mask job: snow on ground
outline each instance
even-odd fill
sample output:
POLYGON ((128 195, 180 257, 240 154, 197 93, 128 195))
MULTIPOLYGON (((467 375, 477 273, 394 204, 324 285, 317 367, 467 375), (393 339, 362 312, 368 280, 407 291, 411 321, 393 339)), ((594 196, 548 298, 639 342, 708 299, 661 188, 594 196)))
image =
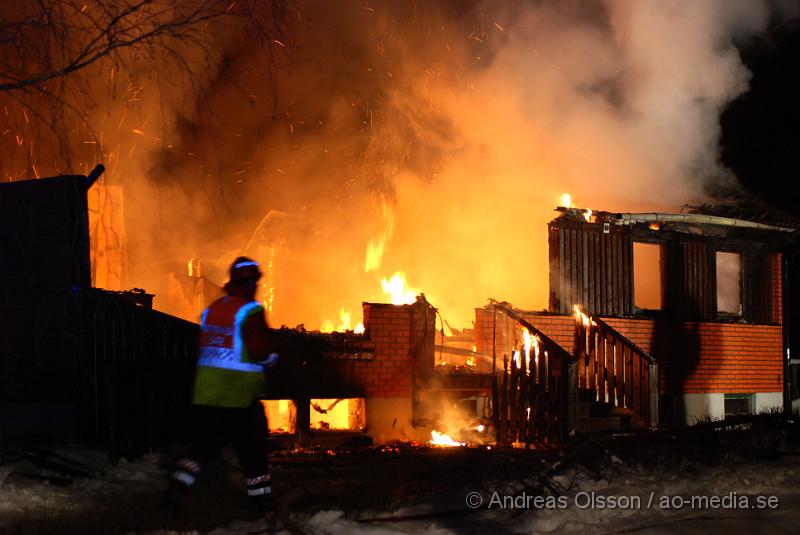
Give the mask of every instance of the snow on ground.
MULTIPOLYGON (((492 488, 459 489, 451 502, 463 504, 461 513, 400 521, 364 521, 371 519, 436 512, 422 504, 401 511, 389 512, 322 510, 293 511, 293 519, 308 534, 352 534, 374 535, 416 533, 439 535, 454 533, 610 533, 633 532, 664 534, 746 532, 793 533, 800 522, 800 456, 788 454, 776 460, 728 459, 712 466, 690 463, 677 469, 630 465, 618 459, 598 472, 573 466, 552 479, 566 491, 561 497, 544 497, 524 492, 534 481, 521 481, 516 487, 503 483, 492 488), (469 492, 479 493, 480 505, 472 510, 477 498, 469 492)), ((31 474, 42 474, 23 458, 0 466, 0 532, 9 532, 10 522, 23 516, 43 518, 81 509, 89 503, 134 495, 157 494, 163 491, 166 474, 154 454, 133 462, 120 461, 117 465, 93 461, 99 468, 93 477, 72 479, 71 484, 63 486, 31 478, 31 474)), ((217 535, 266 532, 263 523, 237 520, 209 532, 217 535)), ((67 452, 77 458, 88 459, 89 452, 67 452)))
MULTIPOLYGON (((729 463, 712 467, 694 467, 679 474, 619 465, 608 480, 594 480, 584 474, 571 473, 558 476, 559 483, 568 487, 571 478, 575 478, 573 487, 562 507, 548 509, 532 507, 505 525, 512 531, 520 533, 610 533, 660 530, 666 532, 685 533, 689 525, 700 523, 706 532, 717 532, 717 520, 736 519, 741 530, 746 532, 757 523, 760 529, 786 521, 785 515, 793 517, 795 524, 800 518, 800 489, 797 484, 800 479, 800 457, 787 456, 777 461, 729 463)), ((719 532, 727 531, 721 527, 719 532)))

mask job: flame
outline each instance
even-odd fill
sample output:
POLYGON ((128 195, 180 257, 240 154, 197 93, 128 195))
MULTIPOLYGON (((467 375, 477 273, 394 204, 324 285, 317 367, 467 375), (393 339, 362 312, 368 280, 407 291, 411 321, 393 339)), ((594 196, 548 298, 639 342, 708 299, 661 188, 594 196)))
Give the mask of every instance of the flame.
POLYGON ((522 349, 516 349, 513 354, 513 360, 514 364, 517 368, 521 368, 521 358, 523 353, 525 356, 526 374, 530 375, 531 371, 531 349, 533 349, 534 359, 534 363, 538 366, 538 359, 540 352, 540 348, 541 340, 538 335, 532 335, 525 326, 521 327, 523 340, 522 349))
POLYGON ((463 446, 466 444, 462 442, 457 442, 447 435, 442 434, 433 429, 431 435, 432 437, 430 441, 430 444, 438 446, 444 446, 448 447, 459 446, 463 446))
POLYGON ((573 308, 576 319, 582 322, 585 327, 587 327, 591 324, 596 326, 597 324, 589 318, 586 314, 582 312, 580 305, 574 303, 573 308))
POLYGON ((475 429, 479 432, 483 432, 485 430, 485 426, 483 424, 479 424, 475 429))
POLYGON ((526 370, 526 374, 530 375, 530 351, 532 344, 532 337, 530 333, 526 327, 522 327, 523 343, 523 351, 525 355, 526 370))
MULTIPOLYGON (((566 208, 573 208, 573 204, 571 196, 569 193, 562 193, 560 205, 566 208)), ((592 222, 592 218, 593 212, 591 209, 585 209, 583 215, 584 219, 588 222, 592 222)))
POLYGON ((369 272, 379 267, 381 263, 384 250, 384 245, 383 241, 375 241, 371 240, 367 245, 365 264, 365 271, 369 272))
POLYGON ((474 367, 477 366, 477 360, 476 356, 472 355, 474 356, 468 356, 465 361, 465 365, 470 367, 474 367))
POLYGON ((320 329, 321 332, 326 333, 337 331, 338 332, 352 331, 357 334, 361 334, 365 332, 365 328, 363 323, 359 323, 354 327, 352 327, 352 313, 343 307, 339 311, 340 321, 339 326, 335 327, 333 321, 329 320, 324 321, 320 329))
POLYGON ((376 239, 368 241, 365 257, 365 272, 369 272, 375 270, 380 267, 384 253, 386 241, 390 238, 393 233, 394 227, 394 213, 392 207, 387 201, 385 197, 381 197, 382 217, 384 225, 381 235, 376 239))
POLYGON ((351 313, 343 308, 340 308, 340 324, 337 330, 340 331, 344 331, 351 330, 351 313))
POLYGON ((201 265, 199 261, 194 257, 189 259, 187 266, 188 270, 188 277, 201 277, 202 273, 201 272, 201 265))
POLYGON ((404 272, 397 270, 389 280, 382 278, 381 285, 385 294, 390 296, 391 304, 395 305, 412 304, 416 301, 416 297, 419 293, 418 289, 407 288, 407 284, 404 272))

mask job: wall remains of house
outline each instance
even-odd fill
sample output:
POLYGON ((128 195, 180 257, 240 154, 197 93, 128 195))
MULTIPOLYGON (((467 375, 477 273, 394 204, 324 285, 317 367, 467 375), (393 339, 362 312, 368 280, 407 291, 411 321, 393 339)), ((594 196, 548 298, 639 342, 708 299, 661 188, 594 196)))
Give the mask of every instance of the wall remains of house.
POLYGON ((652 320, 620 319, 611 318, 607 323, 657 359, 659 366, 659 383, 661 392, 706 393, 747 393, 780 391, 783 387, 782 348, 782 330, 780 325, 762 325, 704 322, 661 322, 652 320))
POLYGON ((363 341, 358 342, 359 347, 372 350, 372 360, 354 360, 338 359, 331 362, 338 376, 357 391, 362 392, 366 400, 367 433, 377 442, 401 439, 423 440, 427 431, 420 430, 414 424, 415 393, 433 369, 434 361, 435 310, 423 299, 411 305, 399 305, 368 303, 363 304, 365 332, 363 341))
POLYGON ((435 311, 427 302, 421 301, 411 305, 397 305, 370 303, 363 304, 365 330, 364 339, 356 343, 358 347, 372 351, 372 358, 367 360, 334 359, 331 364, 345 382, 363 393, 366 398, 412 397, 414 378, 423 374, 428 368, 432 369, 434 358, 432 343, 425 344, 427 338, 433 339, 435 311))
MULTIPOLYGON (((603 318, 607 323, 657 360, 659 365, 660 391, 687 394, 780 392, 783 388, 782 346, 782 324, 761 324, 708 322, 688 322, 640 317, 603 318)), ((502 366, 504 353, 510 356, 512 346, 521 339, 521 332, 514 321, 499 312, 495 316, 491 307, 476 309, 476 333, 477 351, 491 356, 495 339, 498 366, 502 366)), ((574 316, 525 312, 523 317, 568 351, 573 352, 574 332, 574 316)), ((772 255, 773 298, 773 319, 781 320, 781 255, 772 255)))

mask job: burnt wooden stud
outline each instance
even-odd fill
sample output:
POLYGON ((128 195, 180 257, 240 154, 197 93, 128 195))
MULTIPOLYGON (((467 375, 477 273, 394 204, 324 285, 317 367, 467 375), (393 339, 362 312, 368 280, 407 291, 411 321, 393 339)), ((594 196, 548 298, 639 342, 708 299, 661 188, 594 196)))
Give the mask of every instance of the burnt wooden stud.
POLYGON ((631 373, 632 383, 630 405, 638 414, 641 409, 641 385, 642 381, 641 372, 641 357, 636 354, 632 361, 631 373))
POLYGON ((598 380, 597 383, 597 398, 602 402, 606 402, 607 382, 607 371, 606 367, 607 349, 608 344, 605 329, 598 327, 598 340, 597 369, 598 380))
POLYGON ((659 422, 658 403, 658 365, 652 362, 649 366, 648 388, 649 398, 649 421, 650 427, 657 427, 659 422))
POLYGON ((500 402, 498 434, 498 442, 502 444, 507 444, 507 434, 509 413, 508 410, 508 387, 509 383, 508 372, 508 355, 504 353, 503 358, 503 373, 502 384, 500 392, 500 402))

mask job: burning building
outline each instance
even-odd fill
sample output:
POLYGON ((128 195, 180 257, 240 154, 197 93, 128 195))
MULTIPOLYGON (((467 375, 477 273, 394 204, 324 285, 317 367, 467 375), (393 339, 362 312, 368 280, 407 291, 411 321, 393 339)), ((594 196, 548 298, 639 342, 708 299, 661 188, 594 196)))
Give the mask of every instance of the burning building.
MULTIPOLYGON (((99 225, 96 214, 90 223, 89 194, 102 169, 90 176, 66 176, 2 184, 2 227, 12 230, 4 244, 0 271, 3 275, 0 332, 2 383, 2 436, 10 438, 41 434, 106 445, 116 456, 133 455, 180 438, 184 411, 190 398, 192 370, 197 351, 198 325, 152 309, 153 295, 140 290, 124 291, 94 288, 92 266, 103 266, 107 283, 123 264, 122 247, 107 247, 118 255, 91 254, 91 229, 99 225)), ((429 439, 443 389, 458 393, 487 393, 488 375, 471 377, 435 366, 436 310, 421 294, 406 304, 363 303, 363 328, 332 333, 283 328, 274 330, 282 361, 269 377, 269 399, 264 402, 273 430, 293 443, 358 440, 429 439)), ((201 301, 210 300, 202 291, 214 288, 202 280, 195 261, 188 275, 189 293, 201 301)))
MULTIPOLYGON (((528 312, 496 300, 475 312, 475 328, 446 336, 437 327, 438 310, 423 296, 385 280, 400 296, 396 304, 364 302, 362 324, 352 328, 349 315, 338 332, 307 331, 304 327, 274 329, 282 363, 269 374, 269 397, 263 402, 277 437, 300 444, 429 439, 441 430, 461 441, 483 440, 469 434, 490 426, 500 442, 550 445, 562 442, 575 432, 618 425, 655 426, 665 422, 686 423, 784 407, 792 403, 787 379, 797 374, 786 357, 783 253, 800 228, 797 220, 770 212, 757 213, 722 207, 704 207, 685 214, 596 212, 563 206, 549 225, 550 306, 546 312, 528 312)), ((4 246, 2 269, 3 427, 8 436, 41 431, 106 444, 120 454, 131 454, 178 438, 182 411, 188 401, 199 326, 152 310, 152 295, 140 291, 111 291, 92 288, 92 265, 106 266, 106 280, 124 264, 124 254, 91 256, 88 193, 98 173, 91 176, 68 176, 3 184, 4 226, 20 230, 4 246)), ((192 259, 188 275, 195 295, 201 295, 199 265, 192 259)))
POLYGON ((784 317, 784 253, 800 228, 797 220, 762 208, 759 212, 729 206, 701 207, 682 214, 646 213, 613 213, 561 207, 561 215, 549 223, 550 304, 547 312, 515 312, 505 305, 499 322, 496 303, 476 311, 477 350, 490 353, 500 351, 509 358, 523 327, 545 334, 552 348, 563 348, 564 355, 572 355, 577 368, 569 382, 577 391, 573 400, 563 399, 559 402, 576 404, 579 396, 589 403, 609 405, 643 424, 692 423, 739 414, 782 409, 791 405, 790 387, 783 382, 797 373, 789 364, 784 317))

